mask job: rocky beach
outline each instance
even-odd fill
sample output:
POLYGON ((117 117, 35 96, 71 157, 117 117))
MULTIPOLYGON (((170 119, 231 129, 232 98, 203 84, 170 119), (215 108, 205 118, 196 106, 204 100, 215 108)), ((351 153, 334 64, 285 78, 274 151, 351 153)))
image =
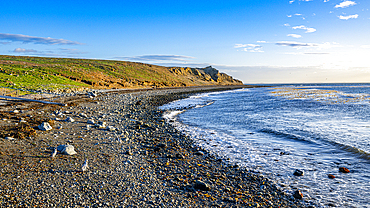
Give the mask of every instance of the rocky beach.
POLYGON ((60 98, 52 101, 68 104, 65 106, 35 103, 13 102, 1 107, 0 114, 1 137, 0 144, 1 169, 0 174, 0 207, 248 207, 315 207, 306 203, 298 191, 292 196, 284 194, 271 180, 231 164, 201 149, 187 136, 174 128, 162 118, 163 112, 157 107, 172 101, 185 98, 196 93, 240 88, 241 86, 203 87, 126 91, 94 92, 60 98))

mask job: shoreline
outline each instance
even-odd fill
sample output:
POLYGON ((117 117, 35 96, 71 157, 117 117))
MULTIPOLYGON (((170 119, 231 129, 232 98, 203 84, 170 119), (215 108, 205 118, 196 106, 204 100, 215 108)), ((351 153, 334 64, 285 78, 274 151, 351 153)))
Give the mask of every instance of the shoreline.
MULTIPOLYGON (((42 108, 29 107, 17 115, 11 114, 12 117, 23 117, 27 119, 42 116, 53 123, 53 131, 36 131, 40 136, 22 139, 8 140, 1 139, 2 150, 0 155, 2 159, 0 204, 5 207, 32 206, 47 207, 60 206, 83 207, 201 207, 241 207, 250 205, 257 207, 310 207, 302 201, 286 195, 267 179, 230 165, 196 146, 190 138, 178 131, 162 118, 162 111, 156 108, 166 103, 203 91, 225 90, 227 86, 219 88, 205 86, 194 89, 185 88, 165 89, 151 91, 102 93, 96 98, 83 98, 71 107, 65 107, 36 104, 42 108), (54 158, 49 157, 53 147, 67 143, 73 145, 77 153, 71 156, 59 154, 54 158), (106 123, 106 127, 112 126, 111 131, 97 128, 87 122, 92 119, 106 123), (89 169, 85 172, 81 173, 81 167, 85 159, 89 159, 89 169), (62 121, 69 117, 74 118, 74 122, 62 121)), ((6 121, 1 121, 0 126, 6 125, 6 121)))

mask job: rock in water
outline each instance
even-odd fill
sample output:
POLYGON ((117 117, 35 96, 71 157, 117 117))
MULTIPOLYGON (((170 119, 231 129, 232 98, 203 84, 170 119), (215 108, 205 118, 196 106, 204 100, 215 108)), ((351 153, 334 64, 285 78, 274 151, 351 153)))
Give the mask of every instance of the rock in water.
POLYGON ((77 154, 78 153, 74 150, 74 146, 70 145, 59 145, 57 148, 57 150, 61 152, 62 154, 71 155, 77 154))
POLYGON ((39 129, 43 131, 48 131, 52 129, 52 128, 48 122, 44 122, 38 126, 39 129))
POLYGON ((343 167, 339 167, 339 172, 346 173, 350 173, 350 172, 347 168, 343 167))
POLYGON ((210 186, 206 183, 198 180, 193 187, 195 188, 193 189, 205 191, 209 191, 211 190, 210 186))
POLYGON ((82 166, 82 172, 85 172, 88 168, 88 159, 86 159, 82 166))
POLYGON ((293 174, 293 175, 298 176, 303 176, 304 174, 304 172, 300 170, 296 169, 294 173, 293 174))
POLYGON ((303 199, 303 194, 298 190, 294 192, 293 197, 297 199, 303 199))
POLYGON ((329 173, 328 178, 333 179, 335 178, 335 176, 331 174, 330 175, 329 173))

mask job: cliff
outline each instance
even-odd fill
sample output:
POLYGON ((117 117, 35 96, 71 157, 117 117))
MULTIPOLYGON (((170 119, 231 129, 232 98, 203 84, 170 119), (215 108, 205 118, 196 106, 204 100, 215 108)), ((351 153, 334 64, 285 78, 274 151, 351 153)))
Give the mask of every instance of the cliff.
POLYGON ((221 73, 216 69, 211 66, 207 66, 209 67, 201 68, 172 68, 170 69, 175 75, 180 76, 186 77, 191 80, 196 79, 200 81, 207 82, 212 84, 223 85, 242 85, 243 83, 239 80, 235 79, 232 77, 224 73, 221 73))

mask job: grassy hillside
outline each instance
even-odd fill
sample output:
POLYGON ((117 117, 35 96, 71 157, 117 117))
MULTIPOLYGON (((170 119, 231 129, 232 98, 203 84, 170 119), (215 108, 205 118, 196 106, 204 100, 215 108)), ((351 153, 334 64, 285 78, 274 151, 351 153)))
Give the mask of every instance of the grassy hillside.
POLYGON ((212 76, 207 74, 207 70, 198 69, 172 68, 133 62, 103 60, 81 59, 55 58, 32 57, 10 56, 0 56, 0 87, 10 87, 18 89, 52 91, 64 91, 93 88, 98 89, 125 88, 157 87, 173 87, 184 86, 207 85, 229 85, 242 84, 241 82, 233 79, 230 76, 223 74, 212 68, 212 76))

